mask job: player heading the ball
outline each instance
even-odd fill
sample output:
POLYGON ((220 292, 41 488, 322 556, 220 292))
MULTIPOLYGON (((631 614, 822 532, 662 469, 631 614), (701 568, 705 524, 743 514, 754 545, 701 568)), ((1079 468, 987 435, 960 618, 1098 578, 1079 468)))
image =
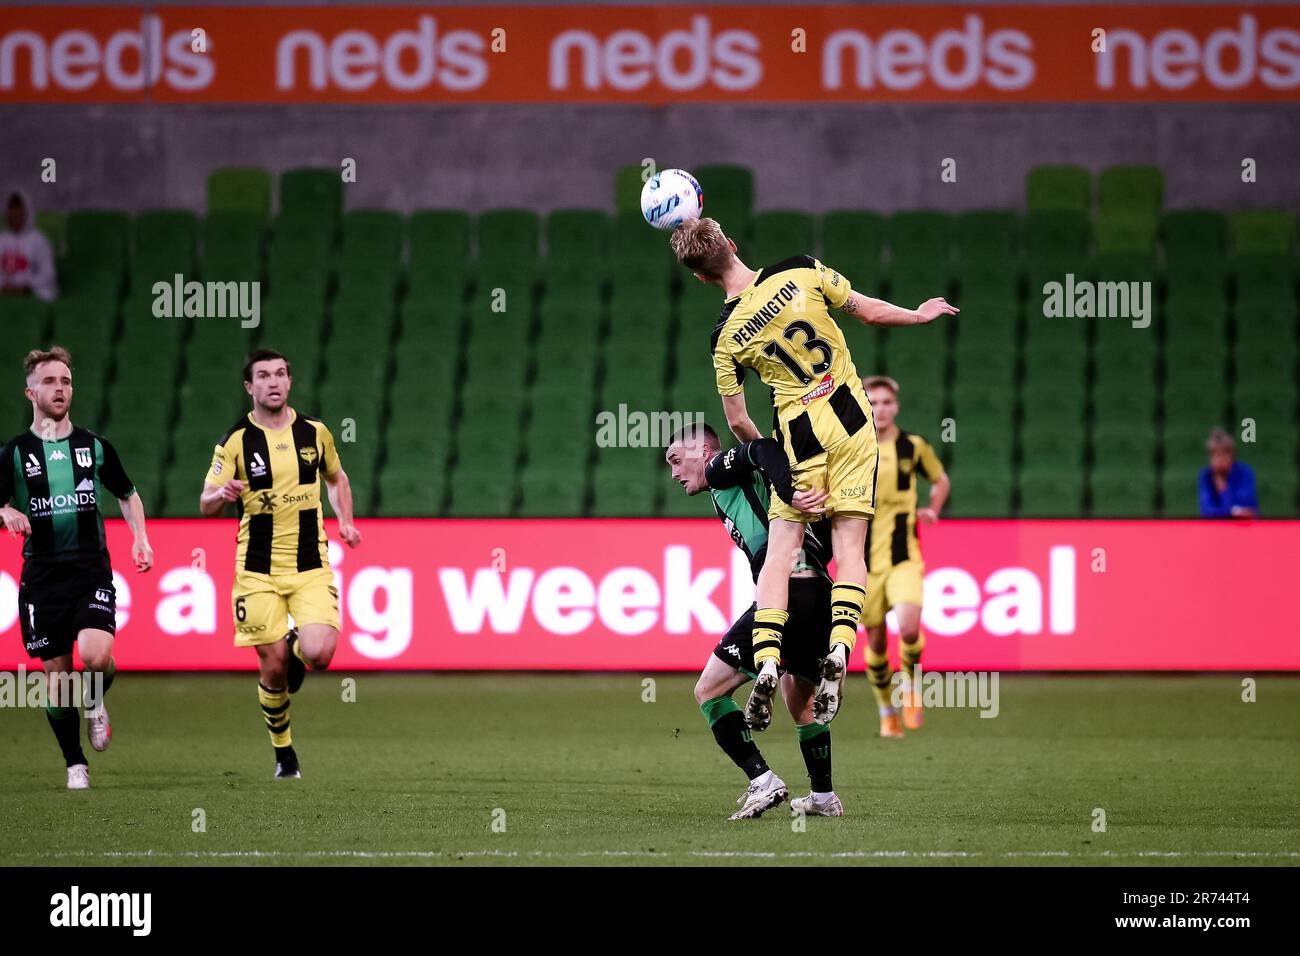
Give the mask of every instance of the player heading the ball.
MULTIPOLYGON (((820 508, 832 518, 832 547, 837 567, 832 597, 831 649, 822 666, 822 677, 814 704, 818 722, 829 723, 838 711, 849 654, 853 648, 866 593, 867 571, 864 559, 868 520, 874 512, 875 476, 878 454, 871 408, 841 331, 828 310, 836 308, 867 324, 889 326, 922 324, 959 311, 938 296, 911 310, 853 291, 847 279, 809 255, 798 255, 754 271, 738 258, 735 245, 715 219, 687 219, 671 233, 670 243, 677 259, 701 281, 722 288, 726 297, 711 343, 717 385, 731 432, 743 443, 762 437, 747 412, 743 390, 744 369, 751 369, 772 389, 775 423, 773 436, 784 448, 797 487, 818 493, 820 508)), ((769 510, 768 553, 758 583, 753 648, 758 673, 746 713, 767 711, 777 684, 782 634, 787 621, 789 567, 800 548, 808 515, 775 498, 769 510)))

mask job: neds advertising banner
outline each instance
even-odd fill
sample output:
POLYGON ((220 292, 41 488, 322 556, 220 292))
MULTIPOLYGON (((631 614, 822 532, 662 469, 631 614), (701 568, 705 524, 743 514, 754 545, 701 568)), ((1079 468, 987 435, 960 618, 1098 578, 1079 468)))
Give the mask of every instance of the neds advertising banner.
POLYGON ((642 103, 715 102, 760 103, 950 102, 1287 101, 1300 96, 1300 21, 1291 5, 885 6, 872 5, 616 7, 612 6, 404 7, 21 6, 0 8, 0 103, 114 102, 327 103, 642 103))

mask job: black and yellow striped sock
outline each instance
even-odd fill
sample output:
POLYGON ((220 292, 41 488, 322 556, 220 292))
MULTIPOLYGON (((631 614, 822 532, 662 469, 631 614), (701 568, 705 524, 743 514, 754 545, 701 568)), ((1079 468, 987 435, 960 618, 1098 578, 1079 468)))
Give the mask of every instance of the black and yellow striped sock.
POLYGON ((258 695, 265 721, 273 744, 277 748, 290 746, 292 742, 290 723, 290 696, 286 688, 274 692, 259 683, 258 695))
POLYGON ((795 729, 810 781, 812 791, 818 793, 829 793, 833 791, 831 765, 831 738, 829 725, 814 723, 804 725, 797 725, 795 729))
POLYGON ((876 652, 868 645, 866 652, 867 671, 869 678, 878 707, 882 710, 894 710, 891 698, 891 685, 893 676, 889 662, 887 650, 876 652))
POLYGON ((752 780, 765 773, 769 769, 753 740, 739 707, 729 695, 711 699, 701 704, 701 710, 709 724, 720 749, 752 780))
POLYGON ((916 641, 910 644, 905 641, 900 641, 900 652, 902 669, 910 681, 914 678, 915 668, 920 662, 925 643, 925 637, 923 633, 918 633, 916 641))
POLYGON ((852 652, 856 641, 858 624, 860 619, 865 598, 865 589, 855 584, 837 581, 833 586, 831 595, 832 625, 830 640, 832 647, 837 643, 844 644, 847 652, 852 652))
POLYGON ((760 608, 755 613, 752 641, 755 671, 759 670, 766 661, 770 660, 779 664, 781 657, 781 646, 785 626, 788 620, 788 612, 782 609, 772 608, 760 608))

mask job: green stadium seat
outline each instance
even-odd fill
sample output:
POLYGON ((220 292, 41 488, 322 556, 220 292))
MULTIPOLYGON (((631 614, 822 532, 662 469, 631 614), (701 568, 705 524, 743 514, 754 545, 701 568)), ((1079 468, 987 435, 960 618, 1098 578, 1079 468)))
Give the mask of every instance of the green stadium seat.
POLYGON ((1238 300, 1248 299, 1281 300, 1288 303, 1293 307, 1296 300, 1295 286, 1296 282, 1296 260, 1291 255, 1279 253, 1238 254, 1230 262, 1238 300))
POLYGON ((128 256, 129 215, 125 212, 100 210, 79 210, 70 214, 67 219, 68 265, 71 270, 83 269, 118 274, 124 269, 128 256))
POLYGON ((1090 481, 1091 499, 1090 515, 1094 517, 1148 517, 1155 513, 1155 501, 1157 485, 1154 469, 1149 468, 1128 471, 1116 470, 1093 474, 1090 481))
POLYGON ((207 178, 207 201, 206 210, 208 214, 235 213, 250 214, 264 221, 269 218, 271 198, 271 174, 262 168, 220 168, 212 172, 207 178))
POLYGON ((951 251, 952 217, 940 212, 925 210, 900 212, 890 217, 888 227, 891 263, 891 274, 897 270, 900 264, 911 261, 947 264, 951 251))
POLYGON ((584 490, 581 481, 576 481, 574 469, 544 468, 526 468, 520 478, 521 501, 517 514, 528 517, 562 517, 579 515, 583 507, 584 490))
POLYGON ((332 231, 340 219, 343 204, 342 178, 339 170, 324 168, 297 168, 281 172, 279 179, 279 216, 316 220, 323 223, 332 231))
POLYGON ((589 274, 608 257, 611 239, 611 223, 607 214, 597 209, 560 209, 552 212, 547 216, 545 224, 545 236, 548 260, 552 262, 573 261, 585 268, 589 274))
MULTIPOLYGON (((336 301, 354 306, 367 306, 386 316, 391 316, 399 284, 399 275, 394 261, 381 259, 352 259, 340 254, 337 260, 338 265, 336 301)), ((391 323, 385 323, 384 330, 388 329, 391 323)))
MULTIPOLYGON (((1217 416, 1197 420, 1181 419, 1168 419, 1162 431, 1161 442, 1165 478, 1171 474, 1184 475, 1194 489, 1197 472, 1209 462, 1206 442, 1212 427, 1219 425, 1222 419, 1217 416)), ((1170 406, 1167 401, 1167 411, 1170 406)))
POLYGON ((1071 518, 1081 516, 1082 510, 1083 478, 1079 468, 1062 468, 1052 465, 1046 465, 1041 468, 1023 468, 1019 477, 1020 503, 1018 513, 1020 517, 1053 518, 1071 518))
POLYGON ((1127 283, 1132 282, 1150 283, 1150 298, 1146 299, 1146 307, 1154 313, 1155 298, 1158 293, 1159 270, 1154 254, 1128 253, 1099 253, 1094 260, 1092 274, 1098 283, 1115 282, 1127 283))
POLYGON ((408 470, 389 467, 381 471, 378 478, 379 503, 377 513, 385 517, 437 516, 442 513, 445 479, 440 470, 423 468, 408 470))
POLYGON ((1010 499, 1012 485, 1006 471, 1001 475, 982 473, 967 474, 963 471, 953 479, 953 491, 944 513, 945 517, 978 518, 1003 518, 1009 516, 1011 510, 1010 499))
POLYGON ((1164 177, 1160 169, 1154 166, 1114 166, 1103 169, 1098 178, 1099 211, 1104 216, 1112 214, 1128 215, 1154 221, 1158 216, 1163 203, 1164 177))
POLYGON ((39 210, 36 215, 36 226, 46 237, 56 258, 62 258, 66 250, 66 231, 67 227, 66 216, 63 212, 39 210))
POLYGON ((1228 219, 1233 249, 1237 255, 1252 254, 1275 254, 1290 255, 1295 252, 1296 218, 1294 214, 1283 210, 1252 210, 1232 214, 1228 219))
POLYGON ((402 259, 403 239, 403 220, 399 214, 390 210, 367 209, 348 212, 342 218, 339 257, 343 261, 385 262, 395 269, 402 259))
POLYGON ((728 236, 739 240, 746 235, 753 204, 754 188, 752 171, 744 167, 729 165, 704 165, 696 168, 694 172, 704 195, 704 215, 716 219, 728 236))
POLYGON ((1167 466, 1160 479, 1161 498, 1163 503, 1161 513, 1166 517, 1177 518, 1198 517, 1199 511, 1197 480, 1198 470, 1171 469, 1167 466))
POLYGON ((132 224, 132 243, 136 256, 161 253, 182 252, 186 258, 192 258, 194 254, 198 224, 197 219, 192 212, 177 210, 153 210, 138 214, 132 224))
POLYGON ((1027 175, 1026 183, 1028 208, 1031 213, 1048 210, 1065 210, 1087 215, 1091 207, 1091 175, 1088 170, 1078 166, 1063 165, 1059 166, 1038 166, 1031 169, 1027 175))
POLYGON ((749 237, 742 243, 738 243, 740 256, 753 268, 763 268, 799 254, 814 255, 816 248, 815 219, 808 214, 796 211, 768 211, 753 215, 749 237))
POLYGON ((1018 259, 1020 252, 1021 219, 1017 214, 1007 211, 989 210, 968 212, 957 215, 953 221, 953 231, 957 256, 963 266, 998 268, 1009 261, 1018 259))
POLYGON ((512 270, 519 270, 518 276, 527 275, 522 271, 538 263, 540 224, 537 214, 531 210, 519 209, 498 209, 487 211, 481 214, 478 221, 478 243, 479 259, 504 263, 512 270))
POLYGON ((471 221, 469 215, 461 210, 447 209, 428 209, 415 212, 410 216, 408 227, 411 269, 434 269, 454 266, 463 267, 469 262, 471 253, 471 221))
POLYGON ((1030 211, 1025 221, 1026 256, 1031 262, 1055 260, 1068 257, 1080 258, 1087 254, 1091 233, 1090 221, 1085 213, 1066 209, 1030 211))
POLYGON ((1023 272, 1019 258, 998 257, 985 260, 961 258, 958 263, 955 275, 957 288, 956 295, 964 319, 970 300, 978 302, 993 299, 1012 303, 1012 312, 1016 311, 1023 272))
POLYGON ((43 336, 47 333, 51 314, 50 304, 33 296, 0 296, 0 326, 7 337, 13 330, 19 328, 29 330, 38 337, 43 336))
POLYGON ((1221 212, 1208 210, 1191 209, 1169 212, 1162 218, 1161 235, 1167 261, 1206 256, 1221 257, 1227 253, 1227 217, 1221 212))
POLYGON ((1094 226, 1098 252, 1102 254, 1131 254, 1154 255, 1157 221, 1152 217, 1123 212, 1103 212, 1096 219, 1094 226))
POLYGON ((615 174, 614 191, 615 209, 617 213, 633 213, 641 217, 640 195, 648 178, 647 168, 639 164, 633 164, 619 167, 615 174))
POLYGON ((874 290, 883 272, 882 259, 886 235, 886 222, 883 216, 873 212, 853 210, 835 210, 824 215, 821 222, 822 242, 821 261, 845 275, 856 289, 874 290))
POLYGON ((1030 425, 1023 429, 1020 438, 1023 467, 1027 469, 1053 466, 1063 469, 1077 469, 1082 467, 1084 448, 1077 430, 1063 430, 1054 422, 1044 424, 1030 425))

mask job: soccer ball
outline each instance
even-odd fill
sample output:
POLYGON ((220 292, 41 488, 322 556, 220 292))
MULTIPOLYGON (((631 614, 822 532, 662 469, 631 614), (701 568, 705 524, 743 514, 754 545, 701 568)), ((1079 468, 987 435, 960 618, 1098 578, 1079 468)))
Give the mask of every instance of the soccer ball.
POLYGON ((692 175, 684 170, 675 168, 663 170, 645 182, 641 194, 641 207, 644 217, 648 223, 658 229, 671 230, 686 220, 702 216, 703 194, 699 183, 692 175))

